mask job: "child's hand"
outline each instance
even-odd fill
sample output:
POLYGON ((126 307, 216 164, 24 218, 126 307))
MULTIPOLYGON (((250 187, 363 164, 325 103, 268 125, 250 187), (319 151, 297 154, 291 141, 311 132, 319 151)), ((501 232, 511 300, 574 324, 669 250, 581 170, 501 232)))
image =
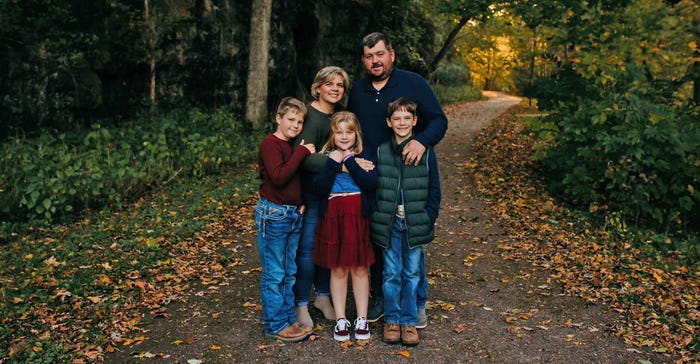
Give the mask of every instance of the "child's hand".
POLYGON ((373 162, 367 159, 361 158, 355 158, 355 160, 361 168, 368 172, 374 169, 374 165, 373 162))
POLYGON ((315 153, 315 145, 311 143, 307 144, 304 143, 304 139, 302 139, 300 143, 300 146, 307 148, 312 154, 315 153))
POLYGON ((340 163, 344 155, 345 154, 341 151, 336 149, 332 151, 331 151, 329 155, 329 159, 330 158, 339 163, 340 163))

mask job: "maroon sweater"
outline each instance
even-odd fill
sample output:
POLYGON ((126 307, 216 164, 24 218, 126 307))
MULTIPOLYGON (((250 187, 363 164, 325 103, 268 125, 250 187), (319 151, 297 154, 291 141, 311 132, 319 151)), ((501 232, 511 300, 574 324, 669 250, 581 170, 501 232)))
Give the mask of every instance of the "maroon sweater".
POLYGON ((266 137, 260 144, 258 156, 259 175, 261 180, 259 191, 261 197, 278 204, 291 205, 299 206, 303 204, 300 174, 298 172, 302 162, 310 152, 305 148, 298 148, 293 151, 293 146, 291 142, 282 140, 272 134, 266 137))

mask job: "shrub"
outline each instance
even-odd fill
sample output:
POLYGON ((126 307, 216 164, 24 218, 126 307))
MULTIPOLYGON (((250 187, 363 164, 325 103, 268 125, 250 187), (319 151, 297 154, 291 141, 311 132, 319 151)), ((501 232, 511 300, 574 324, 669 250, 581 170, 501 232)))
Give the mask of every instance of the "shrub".
POLYGON ((180 174, 198 176, 250 162, 256 156, 258 136, 224 109, 211 114, 206 114, 196 110, 178 110, 156 118, 145 117, 117 128, 106 128, 96 125, 81 134, 61 134, 46 131, 34 139, 10 138, 0 146, 0 219, 4 223, 25 221, 46 224, 65 219, 86 208, 98 208, 108 205, 116 205, 139 196, 152 187, 159 185, 180 174))
POLYGON ((433 85, 452 86, 460 86, 471 85, 471 73, 469 69, 462 65, 450 64, 440 66, 430 74, 429 79, 433 85))
POLYGON ((611 214, 621 219, 620 229, 653 229, 667 233, 684 232, 691 220, 699 211, 700 195, 694 186, 698 186, 700 175, 700 127, 698 123, 697 108, 665 104, 659 101, 657 91, 634 80, 634 73, 613 77, 616 81, 599 89, 599 98, 578 97, 574 103, 559 100, 558 112, 548 121, 555 121, 546 128, 540 128, 551 138, 549 143, 536 154, 549 173, 549 180, 556 193, 573 203, 591 211, 611 214))
POLYGON ((481 91, 473 87, 465 85, 459 86, 452 86, 434 85, 433 88, 438 98, 443 105, 453 103, 479 100, 483 98, 481 91))

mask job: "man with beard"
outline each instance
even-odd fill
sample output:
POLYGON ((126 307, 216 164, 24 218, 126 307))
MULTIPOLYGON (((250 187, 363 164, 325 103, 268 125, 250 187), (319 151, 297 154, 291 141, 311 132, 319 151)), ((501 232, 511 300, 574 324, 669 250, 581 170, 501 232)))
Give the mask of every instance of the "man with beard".
MULTIPOLYGON (((405 164, 418 164, 427 147, 433 147, 445 136, 448 121, 434 92, 426 80, 416 73, 394 67, 395 53, 387 36, 378 32, 367 34, 362 40, 361 45, 362 50, 361 59, 368 75, 354 84, 350 91, 347 109, 356 114, 359 119, 368 156, 371 160, 376 161, 377 146, 391 139, 394 132, 386 124, 388 104, 399 97, 404 97, 417 103, 417 124, 414 129, 416 137, 405 146, 402 154, 405 164)), ((383 259, 379 259, 370 267, 371 295, 367 321, 375 322, 383 316, 383 300, 382 279, 383 259)), ((418 328, 423 328, 427 326, 425 307, 428 286, 425 271, 424 257, 421 257, 421 272, 422 276, 417 295, 418 311, 418 328)), ((374 244, 375 256, 382 257, 382 251, 380 247, 374 244)))

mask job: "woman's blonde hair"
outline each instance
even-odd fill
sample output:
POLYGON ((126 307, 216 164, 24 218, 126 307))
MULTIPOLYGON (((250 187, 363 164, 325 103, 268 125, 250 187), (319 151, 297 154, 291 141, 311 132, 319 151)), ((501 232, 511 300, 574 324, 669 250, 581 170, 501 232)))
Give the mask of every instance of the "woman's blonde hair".
POLYGON ((329 124, 329 133, 328 140, 324 145, 321 151, 324 152, 332 150, 336 148, 334 137, 334 132, 339 129, 341 123, 347 123, 350 130, 355 132, 356 138, 355 144, 353 148, 354 154, 360 154, 363 150, 362 133, 358 118, 354 113, 347 111, 340 111, 332 115, 329 124))
POLYGON ((337 76, 341 76, 344 85, 345 91, 344 97, 346 97, 349 86, 349 77, 345 70, 339 67, 335 66, 327 66, 318 71, 310 88, 311 95, 314 100, 318 100, 320 94, 318 90, 320 86, 330 81, 337 76))

